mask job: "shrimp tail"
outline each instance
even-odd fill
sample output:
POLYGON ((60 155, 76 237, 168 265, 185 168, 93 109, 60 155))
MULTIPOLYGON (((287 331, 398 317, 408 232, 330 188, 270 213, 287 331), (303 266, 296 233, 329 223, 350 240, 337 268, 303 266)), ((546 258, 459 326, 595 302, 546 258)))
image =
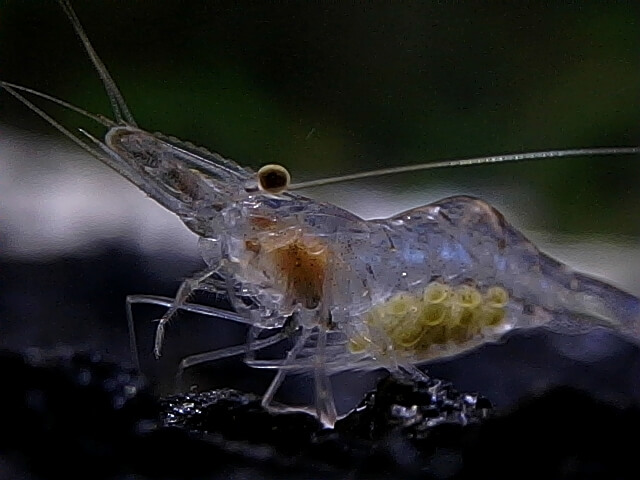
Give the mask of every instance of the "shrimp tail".
POLYGON ((548 327, 557 332, 567 334, 576 334, 585 332, 597 326, 603 326, 617 331, 635 343, 640 344, 640 299, 618 288, 594 278, 578 273, 572 273, 572 292, 564 298, 564 307, 572 314, 566 315, 555 315, 548 327))
MULTIPOLYGON (((561 333, 570 334, 583 333, 597 326, 607 326, 640 343, 640 298, 593 277, 576 271, 542 252, 520 232, 506 221, 503 215, 490 205, 474 197, 456 196, 402 213, 385 223, 401 221, 406 232, 420 235, 419 239, 425 239, 434 253, 429 258, 429 275, 436 275, 459 282, 469 278, 484 286, 500 286, 508 292, 510 300, 509 313, 509 329, 541 327, 547 327, 561 333)), ((394 244, 405 249, 413 247, 409 240, 399 238, 399 227, 394 228, 394 244)))

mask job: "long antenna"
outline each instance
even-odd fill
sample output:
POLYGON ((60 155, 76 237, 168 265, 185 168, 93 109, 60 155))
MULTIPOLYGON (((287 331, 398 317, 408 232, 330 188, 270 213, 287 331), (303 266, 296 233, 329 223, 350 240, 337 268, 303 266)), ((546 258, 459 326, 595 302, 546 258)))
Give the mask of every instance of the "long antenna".
POLYGON ((71 22, 76 33, 80 39, 84 47, 99 75, 110 101, 115 119, 117 123, 130 125, 135 127, 137 125, 125 102, 123 97, 115 82, 109 73, 106 67, 95 51, 83 29, 80 22, 68 0, 59 0, 60 5, 71 22))
POLYGON ((596 147, 592 148, 586 148, 532 152, 500 155, 450 160, 386 168, 346 175, 326 178, 291 184, 287 190, 296 190, 305 188, 321 186, 380 176, 450 167, 467 166, 495 163, 503 163, 566 157, 618 155, 640 154, 640 147, 596 147))

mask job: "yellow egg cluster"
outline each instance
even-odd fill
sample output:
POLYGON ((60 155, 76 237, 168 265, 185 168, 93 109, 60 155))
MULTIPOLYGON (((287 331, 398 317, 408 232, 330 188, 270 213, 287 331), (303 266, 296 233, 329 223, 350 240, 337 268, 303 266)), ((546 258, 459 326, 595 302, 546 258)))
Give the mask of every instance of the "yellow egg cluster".
POLYGON ((371 335, 356 334, 350 339, 350 350, 355 353, 363 351, 372 345, 388 349, 413 352, 425 351, 433 345, 444 345, 450 343, 461 344, 476 336, 486 328, 499 326, 505 320, 505 308, 510 297, 504 288, 497 286, 490 287, 483 294, 476 288, 466 285, 454 287, 438 282, 431 282, 421 294, 401 293, 368 312, 364 320, 371 335), (376 331, 384 333, 384 338, 389 345, 380 345, 375 336, 376 331))

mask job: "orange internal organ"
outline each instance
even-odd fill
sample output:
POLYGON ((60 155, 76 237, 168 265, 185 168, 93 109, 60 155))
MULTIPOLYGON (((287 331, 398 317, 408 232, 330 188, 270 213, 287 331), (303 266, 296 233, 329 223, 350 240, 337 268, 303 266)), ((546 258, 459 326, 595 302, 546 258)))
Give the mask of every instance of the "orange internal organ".
POLYGON ((247 249, 255 253, 259 266, 265 275, 269 278, 286 294, 288 301, 292 304, 297 303, 308 309, 316 308, 323 298, 323 291, 327 269, 332 255, 326 244, 314 238, 307 237, 298 229, 261 236, 256 240, 246 241, 247 249))
POLYGON ((279 271, 280 277, 286 280, 287 290, 297 301, 307 308, 315 308, 321 300, 328 259, 328 249, 314 242, 310 243, 299 238, 290 243, 276 249, 271 254, 274 264, 279 271))

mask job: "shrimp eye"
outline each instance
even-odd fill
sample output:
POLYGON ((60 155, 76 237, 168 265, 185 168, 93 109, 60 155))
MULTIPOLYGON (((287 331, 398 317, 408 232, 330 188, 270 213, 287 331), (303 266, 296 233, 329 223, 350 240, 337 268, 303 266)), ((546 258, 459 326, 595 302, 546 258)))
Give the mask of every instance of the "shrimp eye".
POLYGON ((285 168, 280 165, 274 164, 268 164, 259 169, 258 174, 258 181, 260 189, 268 193, 277 194, 286 190, 290 183, 291 178, 289 173, 285 168))

